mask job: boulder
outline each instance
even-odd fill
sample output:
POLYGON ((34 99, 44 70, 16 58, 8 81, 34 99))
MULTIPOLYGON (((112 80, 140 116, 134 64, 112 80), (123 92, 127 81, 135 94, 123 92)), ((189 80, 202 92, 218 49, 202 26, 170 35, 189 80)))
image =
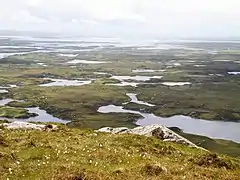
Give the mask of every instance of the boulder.
POLYGON ((19 121, 13 121, 15 122, 8 123, 4 123, 1 125, 7 129, 11 129, 12 130, 17 129, 32 130, 53 130, 57 129, 57 126, 55 125, 49 125, 37 124, 25 122, 19 121))
POLYGON ((99 129, 98 132, 103 132, 115 134, 126 133, 130 133, 130 129, 129 129, 125 127, 114 128, 110 127, 106 127, 99 129))
POLYGON ((122 134, 126 133, 139 135, 146 136, 148 137, 153 136, 161 140, 166 141, 173 142, 191 147, 199 148, 203 149, 200 147, 199 147, 185 138, 177 134, 176 133, 165 126, 163 125, 150 125, 146 126, 141 126, 131 129, 124 127, 117 128, 107 127, 102 128, 96 131, 101 132, 103 132, 115 134, 122 134))

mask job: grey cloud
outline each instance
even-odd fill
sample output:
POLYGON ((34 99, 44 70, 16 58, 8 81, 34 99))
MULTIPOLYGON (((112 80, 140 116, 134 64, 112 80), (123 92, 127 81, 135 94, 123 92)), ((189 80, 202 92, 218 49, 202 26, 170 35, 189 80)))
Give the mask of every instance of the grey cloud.
POLYGON ((107 35, 122 36, 144 36, 149 37, 170 36, 174 37, 189 36, 240 36, 240 27, 239 23, 240 17, 240 12, 238 8, 240 5, 240 1, 236 0, 204 0, 200 1, 184 0, 140 0, 60 0, 0 0, 1 4, 0 9, 0 29, 6 29, 29 30, 59 32, 73 32, 77 34, 83 34, 103 36, 107 35))

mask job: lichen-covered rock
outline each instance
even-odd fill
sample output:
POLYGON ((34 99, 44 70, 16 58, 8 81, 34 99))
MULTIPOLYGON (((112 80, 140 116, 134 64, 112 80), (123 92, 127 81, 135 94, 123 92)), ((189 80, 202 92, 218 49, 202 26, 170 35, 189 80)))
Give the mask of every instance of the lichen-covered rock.
POLYGON ((7 129, 12 129, 10 130, 19 129, 23 129, 27 130, 25 129, 32 130, 53 130, 57 129, 57 126, 55 125, 47 125, 37 124, 25 122, 19 121, 13 121, 15 122, 8 123, 4 123, 1 125, 7 129))
POLYGON ((125 133, 130 133, 131 132, 130 129, 129 129, 125 127, 114 128, 110 127, 105 127, 100 129, 99 128, 98 132, 103 132, 116 134, 125 133))
POLYGON ((115 134, 121 134, 125 133, 141 135, 150 137, 151 136, 157 137, 158 138, 164 141, 174 142, 176 143, 185 145, 190 147, 201 148, 199 147, 185 138, 177 134, 165 126, 163 125, 150 125, 148 126, 141 126, 131 129, 124 127, 117 128, 107 127, 102 128, 96 131, 101 132, 103 132, 115 134))

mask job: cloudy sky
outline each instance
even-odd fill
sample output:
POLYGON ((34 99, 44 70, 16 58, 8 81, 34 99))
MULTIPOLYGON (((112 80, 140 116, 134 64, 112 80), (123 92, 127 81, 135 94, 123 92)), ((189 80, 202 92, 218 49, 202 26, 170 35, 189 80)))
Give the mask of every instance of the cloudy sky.
POLYGON ((69 33, 80 35, 101 36, 146 37, 231 37, 236 36, 240 37, 240 0, 0 0, 0 29, 24 30, 69 33))

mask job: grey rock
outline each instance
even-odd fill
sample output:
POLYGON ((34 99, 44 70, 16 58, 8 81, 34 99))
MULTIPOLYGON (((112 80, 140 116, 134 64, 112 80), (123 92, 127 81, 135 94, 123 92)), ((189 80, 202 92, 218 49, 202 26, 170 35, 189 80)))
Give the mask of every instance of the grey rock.
POLYGON ((130 129, 129 129, 125 127, 114 128, 110 127, 106 127, 99 129, 98 132, 103 132, 115 134, 128 133, 130 133, 130 129))
POLYGON ((57 126, 55 125, 49 125, 35 124, 26 122, 18 121, 13 121, 15 122, 8 123, 4 123, 1 125, 7 129, 13 130, 16 129, 34 130, 53 130, 57 129, 57 126))
POLYGON ((107 127, 102 128, 96 131, 101 132, 103 132, 115 134, 122 134, 124 133, 135 134, 149 137, 153 136, 161 140, 169 142, 173 142, 191 147, 204 149, 200 147, 199 147, 185 138, 177 134, 165 126, 163 125, 151 125, 147 126, 141 126, 131 129, 124 127, 117 128, 107 127))

